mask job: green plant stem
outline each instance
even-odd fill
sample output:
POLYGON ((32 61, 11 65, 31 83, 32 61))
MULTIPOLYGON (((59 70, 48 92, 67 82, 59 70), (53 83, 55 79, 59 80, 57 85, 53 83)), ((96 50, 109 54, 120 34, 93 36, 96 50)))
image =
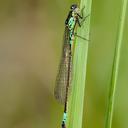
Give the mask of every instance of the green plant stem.
MULTIPOLYGON (((68 128, 82 128, 82 118, 83 114, 84 98, 86 73, 87 58, 88 48, 88 41, 83 39, 79 37, 76 38, 75 47, 73 61, 73 73, 72 90, 69 104, 68 119, 68 128)), ((77 29, 77 34, 84 38, 89 39, 90 17, 89 15, 88 18, 83 22, 82 26, 77 29)), ((84 16, 83 17, 87 16, 89 13, 91 16, 91 1, 93 0, 81 0, 80 6, 81 10, 84 6, 83 12, 84 16)))
POLYGON ((112 71, 111 82, 109 90, 108 106, 107 110, 106 119, 105 128, 111 128, 112 126, 113 109, 114 106, 115 92, 115 91, 117 83, 118 74, 119 68, 119 64, 121 49, 121 47, 123 35, 124 26, 125 22, 126 14, 127 0, 122 0, 122 6, 121 4, 122 8, 120 18, 118 29, 117 33, 116 42, 115 51, 113 65, 112 71))

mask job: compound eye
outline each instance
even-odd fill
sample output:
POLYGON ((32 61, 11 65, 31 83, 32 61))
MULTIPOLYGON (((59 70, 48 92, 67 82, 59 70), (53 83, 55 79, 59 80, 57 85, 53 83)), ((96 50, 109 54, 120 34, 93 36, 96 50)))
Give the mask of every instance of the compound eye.
POLYGON ((71 5, 70 9, 73 10, 77 8, 77 4, 72 4, 74 5, 71 5))

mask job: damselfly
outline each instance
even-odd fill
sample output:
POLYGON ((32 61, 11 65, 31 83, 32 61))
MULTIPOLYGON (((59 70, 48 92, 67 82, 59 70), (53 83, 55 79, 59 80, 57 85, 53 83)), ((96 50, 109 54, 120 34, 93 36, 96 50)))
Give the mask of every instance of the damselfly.
POLYGON ((62 55, 60 64, 59 69, 56 80, 56 84, 54 92, 55 97, 59 102, 64 104, 64 114, 62 122, 62 128, 66 128, 67 109, 67 101, 69 88, 71 83, 72 71, 72 50, 73 42, 75 34, 75 30, 77 23, 80 27, 81 25, 79 20, 84 18, 80 15, 80 10, 76 4, 72 4, 74 5, 71 5, 70 10, 68 14, 67 18, 65 22, 65 27, 63 43, 62 55))

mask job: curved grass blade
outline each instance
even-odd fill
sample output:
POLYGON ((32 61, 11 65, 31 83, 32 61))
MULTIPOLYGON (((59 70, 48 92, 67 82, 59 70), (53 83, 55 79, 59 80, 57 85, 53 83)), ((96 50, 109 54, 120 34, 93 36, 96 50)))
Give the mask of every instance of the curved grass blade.
POLYGON ((111 128, 112 126, 113 111, 114 107, 115 94, 117 82, 119 67, 119 63, 121 50, 121 46, 123 42, 122 43, 123 37, 123 32, 125 24, 126 14, 127 10, 127 6, 128 0, 122 0, 122 5, 121 3, 122 8, 120 16, 117 34, 116 41, 115 51, 113 63, 112 72, 111 81, 109 91, 108 103, 106 117, 105 128, 111 128))

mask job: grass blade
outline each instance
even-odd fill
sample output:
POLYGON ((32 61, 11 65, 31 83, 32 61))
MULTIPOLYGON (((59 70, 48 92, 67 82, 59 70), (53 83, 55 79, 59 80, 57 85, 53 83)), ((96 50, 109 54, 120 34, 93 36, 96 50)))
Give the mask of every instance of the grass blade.
MULTIPOLYGON (((73 62, 73 72, 72 91, 70 99, 68 115, 68 128, 82 128, 82 120, 83 112, 84 98, 86 73, 87 58, 88 50, 88 41, 81 38, 77 37, 75 44, 75 48, 73 62)), ((90 15, 83 23, 81 27, 82 28, 78 28, 77 33, 79 35, 84 38, 89 39, 90 17, 90 15)), ((84 17, 91 13, 91 4, 92 0, 81 0, 80 6, 81 10, 84 6, 85 8, 83 10, 84 17)))
POLYGON ((121 47, 123 35, 124 26, 126 14, 127 0, 122 0, 122 6, 121 4, 122 8, 120 18, 118 29, 117 33, 116 42, 115 51, 113 63, 112 74, 111 78, 111 82, 109 90, 108 108, 107 109, 106 119, 105 128, 111 128, 112 126, 113 109, 114 105, 115 93, 116 85, 118 76, 119 64, 120 57, 121 47))

